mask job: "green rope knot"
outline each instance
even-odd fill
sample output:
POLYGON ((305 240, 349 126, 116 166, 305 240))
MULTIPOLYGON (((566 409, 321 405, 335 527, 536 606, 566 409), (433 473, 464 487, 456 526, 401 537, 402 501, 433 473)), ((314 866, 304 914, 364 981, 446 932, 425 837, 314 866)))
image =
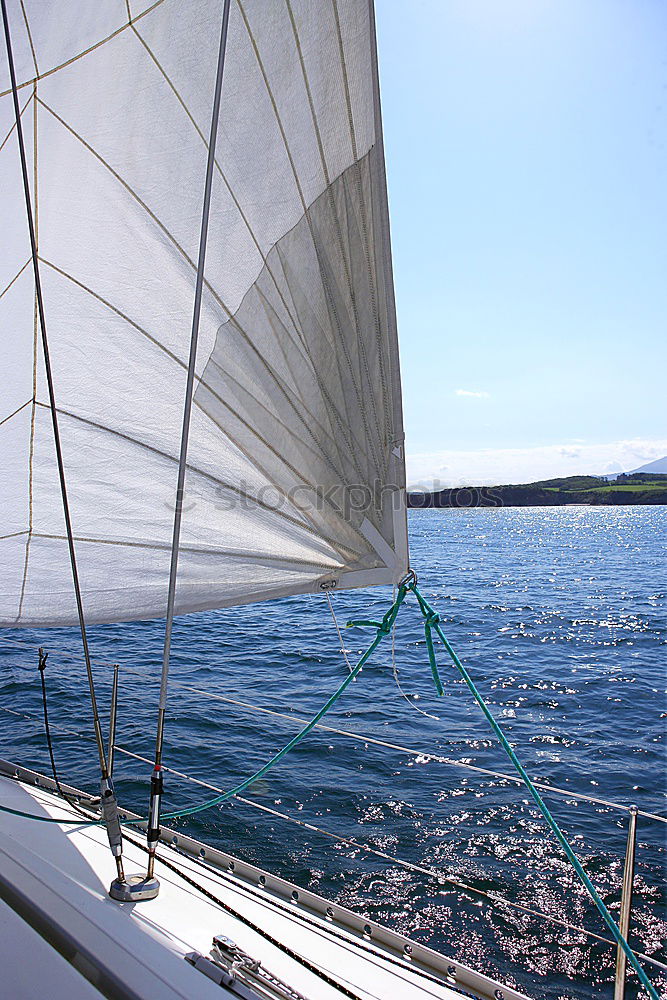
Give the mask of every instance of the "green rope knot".
POLYGON ((395 619, 395 615, 392 615, 391 610, 384 617, 378 627, 379 633, 383 636, 388 635, 391 631, 393 627, 395 619))
POLYGON ((441 622, 439 614, 432 609, 430 609, 425 616, 424 621, 425 626, 429 627, 429 628, 433 627, 441 622))
POLYGON ((396 599, 380 622, 369 620, 356 620, 348 622, 346 627, 371 627, 376 629, 376 635, 357 663, 322 707, 313 717, 291 740, 257 771, 228 791, 214 797, 199 805, 166 814, 164 819, 173 819, 191 816, 209 808, 219 805, 244 791, 263 776, 278 763, 316 726, 322 718, 341 696, 348 686, 358 675, 381 641, 391 630, 395 622, 399 609, 407 594, 407 586, 402 583, 398 588, 396 599))

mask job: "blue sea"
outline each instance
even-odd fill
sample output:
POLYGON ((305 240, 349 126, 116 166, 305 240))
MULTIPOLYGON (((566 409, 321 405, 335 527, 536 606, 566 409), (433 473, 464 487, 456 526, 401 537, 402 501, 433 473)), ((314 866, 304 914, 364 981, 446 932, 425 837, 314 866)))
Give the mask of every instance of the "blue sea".
MULTIPOLYGON (((324 722, 361 735, 358 739, 316 729, 286 759, 238 800, 179 823, 191 833, 402 931, 537 998, 609 998, 613 993, 614 948, 583 932, 609 937, 600 917, 521 786, 432 758, 436 754, 502 773, 512 769, 479 709, 438 645, 445 696, 437 698, 431 677, 420 616, 412 598, 399 613, 394 646, 388 637, 324 722), (397 861, 336 840, 326 833, 356 841, 397 861), (461 892, 447 878, 471 887, 461 892)), ((443 617, 445 631, 533 778, 578 793, 665 816, 665 655, 667 639, 667 580, 665 507, 574 507, 411 511, 411 553, 422 591, 443 617)), ((175 627, 165 764, 226 790, 251 773, 288 741, 339 685, 347 670, 326 600, 319 595, 185 617, 175 627), (289 717, 269 715, 233 702, 267 708, 289 717)), ((48 772, 37 667, 37 646, 49 649, 47 676, 57 761, 63 779, 92 790, 98 779, 78 633, 72 629, 0 631, 0 705, 35 721, 0 711, 0 754, 48 772)), ((163 626, 162 621, 90 629, 98 691, 106 726, 113 662, 121 666, 118 745, 148 758, 152 754, 163 626)), ((603 804, 544 793, 551 808, 609 907, 618 914, 628 814, 603 804)), ((631 942, 639 952, 666 964, 665 824, 640 815, 631 942)), ((122 804, 145 813, 149 767, 118 753, 114 775, 122 804)), ((382 615, 392 600, 387 589, 336 594, 332 600, 338 621, 382 615)), ((167 784, 165 809, 177 809, 209 797, 206 790, 171 776, 167 784)), ((373 633, 353 628, 342 633, 351 661, 363 651, 373 633)), ((646 962, 652 980, 667 996, 667 973, 646 962)), ((639 996, 631 975, 626 997, 639 996)))

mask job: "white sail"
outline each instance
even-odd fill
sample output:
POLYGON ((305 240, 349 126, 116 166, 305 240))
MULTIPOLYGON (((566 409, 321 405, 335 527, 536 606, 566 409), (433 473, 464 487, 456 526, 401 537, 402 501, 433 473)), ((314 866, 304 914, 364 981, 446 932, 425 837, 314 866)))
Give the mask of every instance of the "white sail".
MULTIPOLYGON (((190 441, 176 601, 180 613, 299 593, 396 582, 407 569, 402 415, 372 3, 364 0, 233 0, 227 43, 190 441)), ((9 0, 9 11, 32 190, 46 318, 85 613, 91 623, 165 615, 177 464, 209 130, 222 10, 220 0, 104 0, 9 0)), ((0 279, 3 362, 0 377, 0 621, 3 625, 65 624, 77 621, 34 298, 35 294, 7 64, 3 57, 0 77, 0 175, 3 215, 0 279)))

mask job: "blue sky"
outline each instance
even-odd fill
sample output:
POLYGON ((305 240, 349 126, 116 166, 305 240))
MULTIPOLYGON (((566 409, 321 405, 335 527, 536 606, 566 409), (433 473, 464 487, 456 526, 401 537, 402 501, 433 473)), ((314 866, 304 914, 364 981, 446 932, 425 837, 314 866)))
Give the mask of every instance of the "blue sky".
POLYGON ((661 0, 376 0, 385 134, 403 376, 409 479, 504 481, 632 467, 667 453, 665 378, 667 352, 667 6, 661 0))

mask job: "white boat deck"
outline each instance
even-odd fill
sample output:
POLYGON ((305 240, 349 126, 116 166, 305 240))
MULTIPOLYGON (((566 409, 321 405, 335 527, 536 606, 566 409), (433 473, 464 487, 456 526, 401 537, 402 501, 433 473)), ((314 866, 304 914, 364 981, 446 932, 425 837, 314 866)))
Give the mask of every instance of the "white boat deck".
MULTIPOLYGON (((339 1000, 344 995, 366 1000, 460 1000, 461 996, 517 1000, 520 994, 441 959, 442 973, 416 963, 412 956, 351 930, 279 898, 259 881, 254 885, 211 861, 188 856, 168 846, 159 846, 162 856, 241 916, 239 920, 158 860, 155 869, 162 886, 158 899, 131 904, 113 902, 106 893, 116 871, 103 828, 96 826, 67 826, 24 819, 0 811, 0 959, 6 995, 17 999, 41 995, 46 985, 51 1000, 77 1000, 102 995, 170 1000, 231 995, 183 959, 188 952, 209 955, 214 935, 224 934, 307 1000, 339 1000), (337 988, 304 966, 290 952, 303 956, 343 989, 337 988), (254 923, 266 933, 251 929, 242 918, 254 923), (461 971, 479 981, 471 991, 471 981, 461 971), (267 939, 267 934, 281 943, 281 948, 267 939)), ((37 815, 77 818, 69 806, 45 787, 31 785, 0 775, 0 804, 37 815)), ((146 853, 125 841, 125 871, 130 874, 145 870, 146 853)))

